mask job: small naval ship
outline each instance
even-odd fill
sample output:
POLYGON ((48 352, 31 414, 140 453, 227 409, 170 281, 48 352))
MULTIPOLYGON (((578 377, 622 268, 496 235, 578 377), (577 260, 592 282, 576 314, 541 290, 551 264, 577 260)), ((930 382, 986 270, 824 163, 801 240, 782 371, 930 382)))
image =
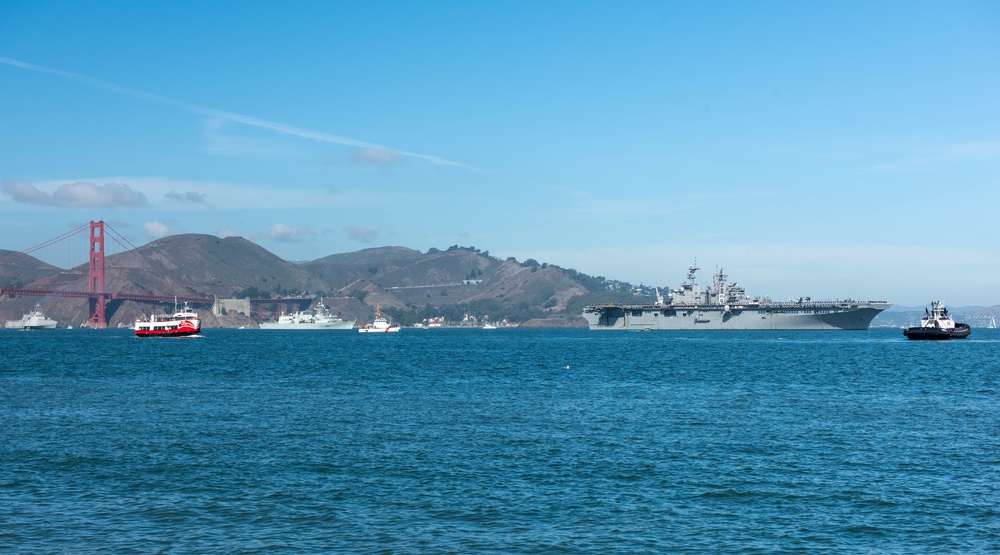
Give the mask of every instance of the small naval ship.
POLYGON ((36 304, 35 309, 26 314, 24 314, 20 320, 10 320, 6 322, 5 329, 21 329, 25 330, 36 329, 55 329, 57 325, 56 321, 46 317, 40 310, 40 304, 36 304))
POLYGON ((963 339, 971 335, 971 328, 968 324, 955 322, 944 305, 940 300, 935 300, 929 312, 925 307, 925 315, 921 320, 920 326, 906 328, 903 333, 906 338, 917 340, 936 340, 963 339))
POLYGON ((348 330, 354 328, 355 320, 344 320, 330 312, 320 299, 315 312, 296 312, 289 314, 281 314, 276 322, 268 322, 259 324, 259 328, 267 330, 282 329, 307 330, 348 330))
POLYGON ((768 297, 748 297, 743 287, 734 282, 730 283, 721 268, 713 277, 713 286, 704 291, 696 281, 696 272, 700 269, 696 264, 689 267, 687 278, 678 288, 670 291, 666 301, 657 289, 656 303, 640 304, 623 304, 611 303, 584 307, 583 315, 592 330, 798 330, 866 330, 875 316, 890 307, 890 303, 883 301, 812 301, 808 296, 787 302, 774 302, 768 297))

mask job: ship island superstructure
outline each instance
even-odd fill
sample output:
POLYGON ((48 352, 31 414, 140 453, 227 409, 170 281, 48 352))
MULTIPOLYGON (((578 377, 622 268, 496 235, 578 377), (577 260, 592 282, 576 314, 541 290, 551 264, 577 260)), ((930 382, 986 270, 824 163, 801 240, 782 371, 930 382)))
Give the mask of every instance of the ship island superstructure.
POLYGON ((583 315, 592 330, 759 330, 778 329, 801 330, 866 330, 877 314, 891 306, 887 301, 856 301, 852 300, 814 301, 807 297, 785 302, 774 302, 768 297, 749 297, 739 284, 730 281, 721 268, 713 275, 713 286, 703 290, 696 280, 696 273, 700 268, 695 264, 689 267, 687 278, 678 288, 670 291, 666 301, 657 289, 656 303, 626 304, 609 303, 584 307, 583 315))

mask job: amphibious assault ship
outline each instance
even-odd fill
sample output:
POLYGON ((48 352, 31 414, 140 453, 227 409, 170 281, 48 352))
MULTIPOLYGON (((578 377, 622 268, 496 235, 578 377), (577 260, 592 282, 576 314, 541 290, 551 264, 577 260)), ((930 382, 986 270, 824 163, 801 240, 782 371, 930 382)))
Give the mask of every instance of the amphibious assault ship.
POLYGON ((796 330, 866 330, 877 314, 892 306, 886 301, 812 301, 808 296, 786 302, 774 302, 768 297, 748 297, 744 289, 735 282, 730 283, 721 268, 713 277, 713 286, 703 292, 694 277, 699 269, 696 264, 689 267, 687 279, 676 289, 670 290, 666 302, 657 289, 657 302, 646 304, 606 304, 586 306, 582 314, 592 330, 760 330, 773 329, 796 330))

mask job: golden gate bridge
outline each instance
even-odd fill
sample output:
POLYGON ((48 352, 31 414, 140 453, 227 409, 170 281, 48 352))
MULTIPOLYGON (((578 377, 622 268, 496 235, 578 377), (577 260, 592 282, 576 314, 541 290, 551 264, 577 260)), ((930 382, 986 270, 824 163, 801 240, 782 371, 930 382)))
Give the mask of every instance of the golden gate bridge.
MULTIPOLYGON (((134 252, 137 248, 102 220, 84 224, 57 237, 25 250, 0 257, 0 265, 17 257, 36 253, 79 237, 85 233, 89 233, 87 266, 88 280, 88 291, 80 291, 53 289, 40 289, 0 287, 0 296, 27 296, 85 298, 89 301, 88 319, 86 325, 90 327, 103 328, 107 326, 106 305, 112 301, 130 301, 160 303, 170 303, 185 302, 193 305, 212 306, 215 302, 215 297, 137 294, 107 291, 105 287, 106 257, 106 231, 111 231, 110 239, 126 252, 134 252)), ((256 314, 258 318, 263 317, 263 305, 273 304, 283 311, 287 304, 296 306, 300 309, 313 301, 309 297, 291 297, 276 299, 249 299, 252 305, 257 306, 256 314)))

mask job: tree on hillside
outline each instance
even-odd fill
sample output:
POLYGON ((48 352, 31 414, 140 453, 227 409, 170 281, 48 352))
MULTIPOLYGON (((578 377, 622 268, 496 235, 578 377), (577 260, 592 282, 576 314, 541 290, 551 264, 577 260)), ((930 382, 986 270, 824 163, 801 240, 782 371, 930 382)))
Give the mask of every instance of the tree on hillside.
POLYGON ((234 292, 232 296, 234 298, 261 298, 268 299, 273 297, 269 292, 263 291, 255 287, 250 287, 240 291, 234 292))

